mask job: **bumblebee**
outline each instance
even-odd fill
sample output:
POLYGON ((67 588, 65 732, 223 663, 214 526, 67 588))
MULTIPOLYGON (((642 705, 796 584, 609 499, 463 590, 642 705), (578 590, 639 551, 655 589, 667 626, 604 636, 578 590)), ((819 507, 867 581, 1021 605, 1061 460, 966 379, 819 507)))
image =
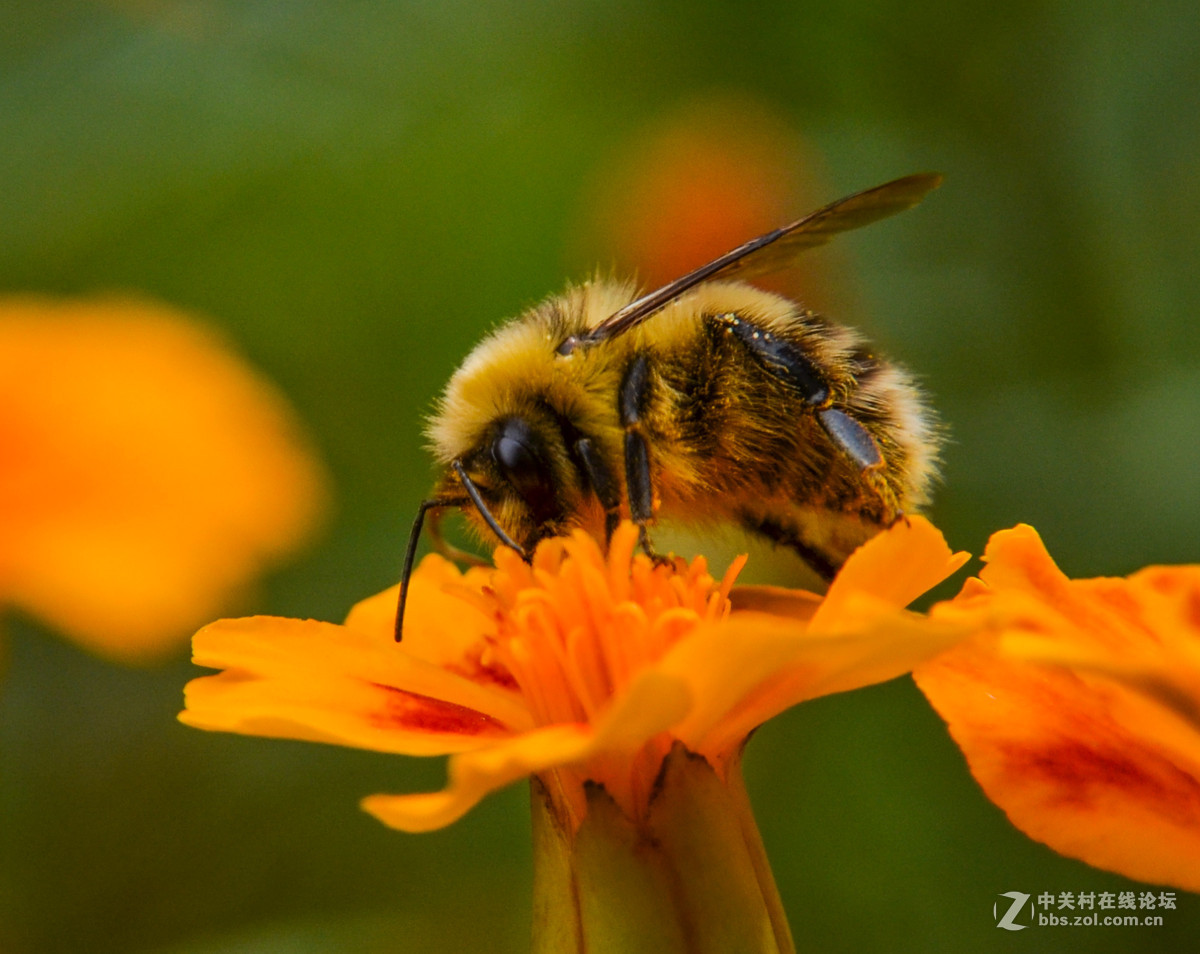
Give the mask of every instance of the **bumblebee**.
POLYGON ((929 173, 907 176, 845 198, 749 242, 651 293, 638 296, 632 284, 597 279, 569 289, 504 324, 482 341, 452 376, 427 427, 442 477, 418 510, 406 551, 396 629, 400 639, 407 584, 426 515, 436 548, 455 559, 467 556, 444 543, 437 526, 446 509, 463 508, 481 531, 528 558, 539 539, 581 527, 606 542, 621 519, 630 519, 641 528, 641 548, 656 558, 647 530, 661 517, 686 522, 727 521, 793 550, 819 575, 829 580, 856 547, 906 513, 926 504, 936 465, 939 429, 908 372, 875 354, 858 334, 784 298, 736 280, 783 268, 798 254, 836 235, 913 207, 942 180, 929 173))

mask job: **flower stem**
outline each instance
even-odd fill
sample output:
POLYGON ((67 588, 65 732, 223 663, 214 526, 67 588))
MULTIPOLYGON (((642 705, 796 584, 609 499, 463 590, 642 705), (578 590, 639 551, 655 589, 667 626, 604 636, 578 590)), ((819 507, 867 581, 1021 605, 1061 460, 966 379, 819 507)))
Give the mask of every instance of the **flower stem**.
POLYGON ((586 784, 587 814, 574 829, 540 779, 533 782, 534 868, 534 951, 538 954, 580 954, 613 951, 641 954, 795 954, 792 939, 735 759, 722 779, 707 761, 677 743, 665 760, 642 819, 630 819, 600 784, 586 784))

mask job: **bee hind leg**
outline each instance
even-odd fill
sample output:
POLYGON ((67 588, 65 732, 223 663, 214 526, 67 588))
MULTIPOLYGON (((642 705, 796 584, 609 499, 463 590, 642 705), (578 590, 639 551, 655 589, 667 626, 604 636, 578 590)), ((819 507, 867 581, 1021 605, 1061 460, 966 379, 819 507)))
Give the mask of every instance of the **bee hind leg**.
POLYGON ((862 424, 849 414, 835 407, 826 407, 817 411, 818 420, 828 436, 841 451, 860 468, 864 480, 882 501, 885 511, 883 522, 887 527, 904 516, 894 491, 884 477, 886 465, 881 449, 873 436, 862 424))
POLYGON ((864 426, 848 414, 835 407, 825 407, 817 411, 818 420, 827 434, 841 450, 865 471, 877 470, 883 467, 884 461, 879 446, 864 426))
POLYGON ((867 428, 847 412, 833 406, 834 397, 824 374, 800 345, 734 313, 712 319, 723 333, 731 335, 741 343, 767 373, 794 389, 814 413, 824 431, 839 451, 858 466, 866 482, 882 501, 889 522, 900 513, 894 492, 883 477, 886 465, 881 449, 867 428))

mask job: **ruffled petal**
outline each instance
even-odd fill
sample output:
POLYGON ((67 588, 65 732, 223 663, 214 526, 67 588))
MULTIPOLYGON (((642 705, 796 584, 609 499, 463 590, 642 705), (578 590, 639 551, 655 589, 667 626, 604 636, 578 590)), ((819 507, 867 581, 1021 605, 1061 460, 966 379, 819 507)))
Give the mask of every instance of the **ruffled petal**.
POLYGON ((992 652, 962 649, 916 672, 917 683, 948 724, 977 781, 1020 830, 1066 855, 1149 882, 1173 884, 1200 892, 1200 740, 1162 708, 1111 685, 1104 686, 1066 670, 1035 667, 1004 660, 992 652))
POLYGON ((786 613, 736 612, 720 624, 710 624, 672 648, 659 668, 689 682, 698 704, 674 733, 692 750, 715 754, 735 748, 757 725, 805 699, 889 680, 954 644, 968 633, 967 627, 954 624, 932 624, 902 611, 904 606, 960 568, 970 555, 952 553, 940 532, 922 517, 911 517, 873 538, 853 553, 818 606, 811 597, 756 586, 740 604, 781 609, 786 613))
POLYGON ((807 624, 819 608, 823 598, 818 594, 802 590, 795 590, 772 585, 753 584, 734 586, 730 592, 730 601, 733 612, 759 612, 790 619, 807 624))
POLYGON ((586 724, 578 723, 545 727, 513 738, 503 745, 496 745, 453 757, 450 762, 447 787, 441 791, 406 795, 373 795, 361 800, 362 808, 390 827, 409 832, 429 831, 444 827, 458 820, 488 794, 530 774, 542 771, 549 767, 577 762, 591 751, 592 732, 586 724))
MULTIPOLYGON (((412 575, 406 609, 403 645, 407 653, 439 665, 458 663, 489 633, 494 632, 495 624, 479 602, 481 589, 490 579, 490 571, 476 568, 464 573, 436 553, 424 558, 412 575)), ((395 622, 398 606, 399 584, 355 604, 345 620, 346 627, 365 632, 380 640, 394 641, 395 622)))
POLYGON ((882 682, 911 671, 914 666, 950 648, 971 631, 965 626, 951 623, 937 624, 869 597, 862 596, 845 601, 855 626, 839 633, 809 630, 787 619, 754 613, 738 614, 722 624, 708 626, 674 648, 660 667, 686 681, 698 703, 672 733, 693 750, 715 755, 733 750, 759 725, 801 701, 882 682))
POLYGON ((313 741, 414 756, 442 755, 472 749, 512 735, 511 730, 486 714, 433 697, 356 680, 332 679, 317 683, 307 679, 254 680, 235 670, 194 680, 185 688, 186 708, 179 720, 196 728, 253 735, 313 741))
POLYGON ((980 785, 1022 831, 1065 854, 1142 880, 1200 891, 1200 567, 1152 568, 1127 579, 1069 580, 1054 564, 1032 528, 1020 527, 994 535, 980 583, 962 598, 934 608, 935 617, 972 620, 987 632, 915 671, 917 683, 948 724, 980 785))
POLYGON ((833 581, 812 622, 813 628, 827 630, 845 629, 852 625, 847 616, 849 602, 859 596, 870 596, 896 609, 902 609, 962 567, 971 558, 966 552, 952 553, 939 530, 923 517, 910 515, 859 547, 848 559, 833 581))

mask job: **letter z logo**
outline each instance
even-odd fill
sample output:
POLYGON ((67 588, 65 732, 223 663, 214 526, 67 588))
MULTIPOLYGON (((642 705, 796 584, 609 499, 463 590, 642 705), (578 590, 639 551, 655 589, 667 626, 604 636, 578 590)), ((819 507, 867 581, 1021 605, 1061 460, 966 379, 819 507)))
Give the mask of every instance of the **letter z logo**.
POLYGON ((1025 929, 1026 925, 1014 923, 1014 919, 1030 898, 1029 894, 1014 891, 1002 893, 1000 897, 1011 899, 1011 903, 1006 912, 1001 917, 998 911, 998 902, 993 904, 993 914, 997 921, 997 927, 1011 931, 1017 931, 1025 929))

